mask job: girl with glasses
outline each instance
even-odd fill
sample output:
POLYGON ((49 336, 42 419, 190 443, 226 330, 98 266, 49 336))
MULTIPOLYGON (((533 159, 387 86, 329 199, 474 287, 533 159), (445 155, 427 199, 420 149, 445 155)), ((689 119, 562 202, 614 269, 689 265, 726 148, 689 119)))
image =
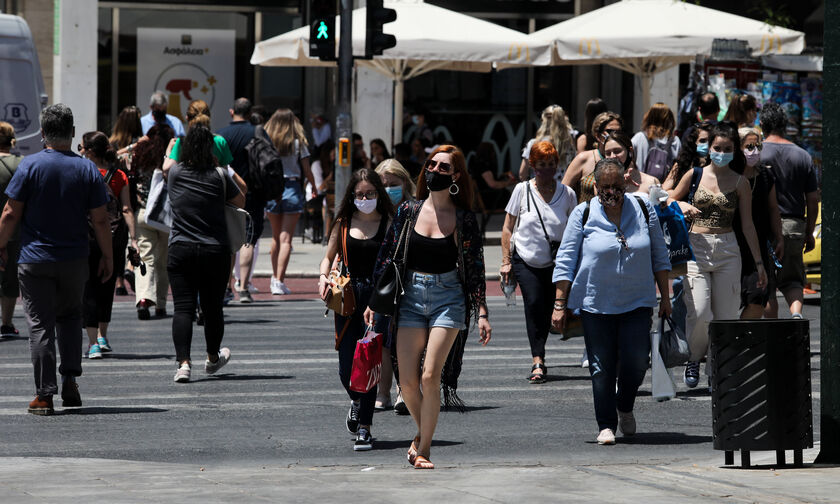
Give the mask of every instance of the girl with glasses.
POLYGON ((329 240, 325 256, 321 263, 318 287, 321 298, 325 300, 330 287, 328 278, 332 265, 337 258, 344 264, 349 272, 355 301, 355 312, 347 318, 335 313, 336 348, 339 360, 339 377, 352 402, 346 418, 346 429, 355 436, 353 451, 365 451, 373 448, 371 429, 377 390, 376 386, 366 393, 350 391, 350 378, 357 340, 363 338, 367 328, 363 315, 374 286, 373 273, 379 251, 385 237, 387 226, 393 214, 393 207, 379 176, 375 171, 363 168, 354 172, 349 182, 336 217, 329 232, 329 240))

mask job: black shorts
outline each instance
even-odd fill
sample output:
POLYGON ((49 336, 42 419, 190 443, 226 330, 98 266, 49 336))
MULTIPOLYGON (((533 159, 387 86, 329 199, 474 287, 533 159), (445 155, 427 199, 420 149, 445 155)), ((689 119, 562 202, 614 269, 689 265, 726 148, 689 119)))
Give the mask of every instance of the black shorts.
POLYGON ((251 237, 250 242, 251 245, 255 245, 260 238, 264 230, 265 212, 265 208, 266 202, 253 196, 250 192, 246 196, 246 203, 244 208, 249 214, 251 218, 247 222, 247 234, 251 237))
POLYGON ((756 285, 758 281, 758 274, 753 267, 751 272, 745 272, 746 274, 742 275, 741 286, 741 308, 745 308, 748 305, 756 305, 765 306, 769 301, 771 294, 775 294, 776 288, 776 275, 775 268, 771 263, 768 267, 768 262, 765 260, 764 264, 769 268, 767 271, 767 285, 763 288, 758 288, 756 285))

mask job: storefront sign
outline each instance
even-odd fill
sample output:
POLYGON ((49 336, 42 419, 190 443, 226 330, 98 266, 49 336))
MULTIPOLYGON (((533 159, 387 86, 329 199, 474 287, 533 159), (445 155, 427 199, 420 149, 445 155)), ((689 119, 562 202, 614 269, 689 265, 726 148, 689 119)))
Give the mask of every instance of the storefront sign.
POLYGON ((191 101, 201 99, 209 105, 211 111, 212 129, 217 130, 228 124, 230 117, 228 111, 234 100, 234 78, 235 30, 137 28, 137 104, 147 112, 150 95, 159 89, 168 95, 168 113, 181 119, 186 124, 186 110, 191 101))

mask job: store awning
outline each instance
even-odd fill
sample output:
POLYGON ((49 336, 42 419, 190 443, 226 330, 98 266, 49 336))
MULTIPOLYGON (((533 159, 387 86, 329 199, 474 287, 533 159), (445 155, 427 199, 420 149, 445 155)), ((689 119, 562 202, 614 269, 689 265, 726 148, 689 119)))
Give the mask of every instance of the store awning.
MULTIPOLYGON (((396 35, 397 45, 371 60, 356 60, 356 64, 373 68, 395 81, 395 107, 394 132, 402 131, 402 97, 404 81, 433 70, 447 70, 489 72, 497 62, 510 66, 548 65, 551 60, 551 42, 530 39, 526 34, 480 19, 419 1, 404 1, 398 2, 386 2, 385 6, 397 10, 397 20, 385 25, 384 32, 396 35)), ((309 26, 305 26, 256 44, 250 64, 268 66, 335 66, 335 62, 325 62, 309 57, 309 26)), ((353 54, 364 55, 365 39, 366 8, 353 10, 353 54)), ((336 27, 340 27, 340 18, 336 18, 336 27)))
POLYGON ((549 42, 553 43, 552 65, 607 64, 643 77, 645 111, 649 106, 650 77, 655 73, 692 60, 697 54, 710 54, 713 39, 738 39, 747 41, 754 56, 800 53, 805 48, 804 33, 797 31, 768 25, 756 20, 676 0, 623 0, 546 28, 530 35, 535 42, 549 42))

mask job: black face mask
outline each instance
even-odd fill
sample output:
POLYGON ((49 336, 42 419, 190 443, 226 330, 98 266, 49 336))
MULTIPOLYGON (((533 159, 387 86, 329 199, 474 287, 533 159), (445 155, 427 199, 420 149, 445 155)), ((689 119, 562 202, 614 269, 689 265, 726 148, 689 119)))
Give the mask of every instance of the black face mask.
POLYGON ((162 110, 158 110, 154 109, 153 111, 152 109, 152 115, 155 121, 158 122, 164 122, 166 119, 166 111, 162 110))
POLYGON ((433 192, 448 189, 453 182, 451 175, 446 175, 435 172, 426 171, 425 178, 428 189, 433 192))

